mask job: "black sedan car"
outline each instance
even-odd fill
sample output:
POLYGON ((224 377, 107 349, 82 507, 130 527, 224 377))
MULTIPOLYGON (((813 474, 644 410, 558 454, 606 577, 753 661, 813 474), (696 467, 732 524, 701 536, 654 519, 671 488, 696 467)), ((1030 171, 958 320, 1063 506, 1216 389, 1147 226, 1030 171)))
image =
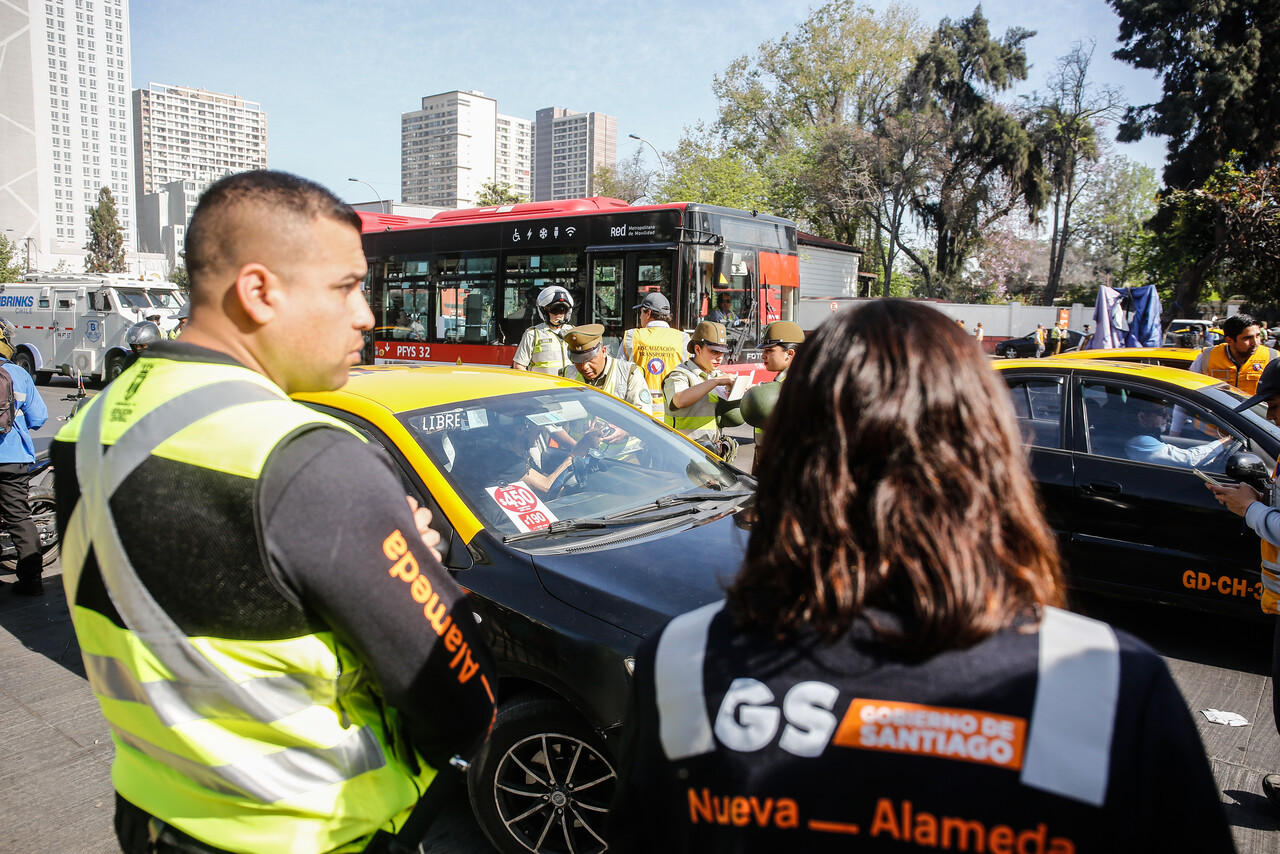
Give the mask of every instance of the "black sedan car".
MULTIPOLYGON (((1007 339, 996 344, 994 351, 997 356, 1005 359, 1036 357, 1035 332, 1020 337, 1007 339)), ((1062 348, 1063 352, 1077 349, 1084 337, 1084 333, 1074 330, 1067 330, 1067 339, 1062 348)), ((1052 344, 1049 338, 1049 330, 1045 329, 1047 354, 1051 348, 1052 344)))
POLYGON ((1237 389, 1203 375, 1161 366, 1060 359, 1035 359, 995 363, 1007 383, 1051 526, 1056 530, 1072 586, 1251 618, 1262 618, 1258 537, 1237 517, 1224 509, 1205 486, 1203 477, 1251 483, 1266 495, 1267 480, 1280 454, 1280 430, 1264 419, 1265 404, 1238 414, 1232 410, 1244 397, 1237 389))
POLYGON ((672 617, 723 597, 722 581, 737 571, 747 542, 741 514, 754 497, 754 481, 654 419, 607 394, 569 380, 517 371, 459 367, 384 366, 358 369, 340 391, 298 396, 300 400, 348 422, 396 462, 408 493, 431 510, 445 564, 469 596, 499 664, 498 714, 489 742, 472 764, 467 780, 476 817, 492 843, 502 852, 597 852, 604 849, 603 823, 615 790, 616 750, 622 733, 634 652, 640 641, 672 617))

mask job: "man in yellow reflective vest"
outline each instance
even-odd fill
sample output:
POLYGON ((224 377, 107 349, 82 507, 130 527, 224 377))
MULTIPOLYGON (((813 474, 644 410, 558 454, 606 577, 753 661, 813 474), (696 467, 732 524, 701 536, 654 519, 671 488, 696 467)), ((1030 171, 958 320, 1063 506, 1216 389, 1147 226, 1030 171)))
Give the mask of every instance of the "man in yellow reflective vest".
POLYGON ((680 330, 671 328, 672 312, 669 300, 659 292, 650 292, 636 307, 640 314, 640 327, 627 330, 619 347, 619 359, 632 362, 641 368, 652 399, 652 415, 660 420, 665 412, 665 402, 662 392, 663 383, 672 370, 682 361, 689 341, 689 335, 680 330))
POLYGON ((663 391, 667 406, 667 423, 690 438, 730 461, 736 453, 737 445, 731 438, 723 435, 717 423, 717 404, 733 385, 735 377, 721 371, 719 367, 728 348, 724 326, 710 321, 702 321, 697 325, 687 348, 692 356, 672 370, 665 381, 663 391))
MULTIPOLYGON (((440 564, 429 513, 406 496, 399 477, 380 453, 340 422, 290 400, 288 394, 342 387, 374 320, 361 290, 366 271, 358 217, 328 190, 292 175, 264 170, 225 177, 204 192, 186 232, 186 258, 191 281, 191 320, 178 341, 156 343, 61 430, 53 446, 66 594, 89 680, 112 732, 117 837, 124 852, 337 852, 386 847, 451 758, 477 749, 493 721, 496 668, 464 594, 440 564)), ((394 842, 417 846, 407 833, 394 842)))
POLYGON ((1254 394, 1263 371, 1271 360, 1280 355, 1277 351, 1263 345, 1261 328, 1254 318, 1246 314, 1238 314, 1226 319, 1221 325, 1225 339, 1223 343, 1204 348, 1189 369, 1224 381, 1248 394, 1254 394))
MULTIPOLYGON (((1280 615, 1280 508, 1280 485, 1273 476, 1269 504, 1264 502, 1264 497, 1248 484, 1242 483, 1229 486, 1206 484, 1224 506, 1232 512, 1243 517, 1248 525, 1261 538, 1261 575, 1263 587, 1260 605, 1266 614, 1280 615)), ((1265 401, 1267 419, 1280 428, 1280 359, 1270 362, 1257 380, 1256 394, 1236 407, 1236 411, 1242 411, 1265 401)), ((1262 789, 1275 807, 1280 808, 1280 774, 1270 774, 1263 778, 1262 789)), ((1280 685, 1280 621, 1278 621, 1273 646, 1273 685, 1280 685)), ((1280 690, 1273 690, 1273 710, 1276 723, 1280 729, 1280 690)))

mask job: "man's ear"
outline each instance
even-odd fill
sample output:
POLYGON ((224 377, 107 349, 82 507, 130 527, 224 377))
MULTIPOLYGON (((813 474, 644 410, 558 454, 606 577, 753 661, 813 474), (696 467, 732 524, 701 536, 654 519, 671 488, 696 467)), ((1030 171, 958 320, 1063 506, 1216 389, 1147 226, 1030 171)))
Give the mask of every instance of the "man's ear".
POLYGON ((245 315, 259 325, 264 325, 274 318, 278 305, 282 282, 263 264, 255 262, 243 265, 238 272, 233 291, 245 315))

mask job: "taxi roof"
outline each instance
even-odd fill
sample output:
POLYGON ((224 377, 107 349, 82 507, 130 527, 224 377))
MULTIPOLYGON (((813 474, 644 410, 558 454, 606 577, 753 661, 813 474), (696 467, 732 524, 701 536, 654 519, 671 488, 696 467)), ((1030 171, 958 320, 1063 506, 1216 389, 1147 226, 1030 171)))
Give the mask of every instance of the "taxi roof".
POLYGON ((348 384, 335 391, 294 394, 296 399, 331 405, 355 412, 361 402, 370 402, 394 412, 402 412, 432 406, 514 394, 522 392, 582 386, 569 379, 507 368, 489 368, 457 365, 377 365, 352 368, 348 384))
MULTIPOLYGON (((1046 368, 1083 371, 1108 375, 1152 379, 1192 390, 1197 390, 1222 384, 1219 379, 1177 368, 1159 365, 1130 362, 1109 361, 1101 359, 1066 359, 1060 356, 1039 359, 1031 358, 996 361, 992 365, 998 370, 1021 368, 1046 368)), ((1148 348, 1153 354, 1159 348, 1148 348)))
POLYGON ((1096 359, 1114 359, 1118 357, 1122 360, 1149 358, 1185 359, 1189 365, 1202 351, 1198 348, 1172 347, 1160 347, 1136 348, 1109 348, 1082 350, 1076 350, 1053 357, 1057 359, 1087 360, 1096 359))

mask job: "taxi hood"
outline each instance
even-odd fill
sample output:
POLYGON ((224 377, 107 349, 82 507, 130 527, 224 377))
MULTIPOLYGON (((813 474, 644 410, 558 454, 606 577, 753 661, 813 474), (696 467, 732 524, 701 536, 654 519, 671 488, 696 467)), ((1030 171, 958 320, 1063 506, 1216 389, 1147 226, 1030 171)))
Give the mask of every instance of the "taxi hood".
POLYGON ((530 555, 544 589, 563 603, 635 635, 647 637, 672 617, 725 597, 725 589, 743 562, 749 533, 740 523, 741 513, 690 524, 686 520, 679 527, 598 548, 590 547, 590 541, 568 540, 572 553, 538 554, 530 555))

